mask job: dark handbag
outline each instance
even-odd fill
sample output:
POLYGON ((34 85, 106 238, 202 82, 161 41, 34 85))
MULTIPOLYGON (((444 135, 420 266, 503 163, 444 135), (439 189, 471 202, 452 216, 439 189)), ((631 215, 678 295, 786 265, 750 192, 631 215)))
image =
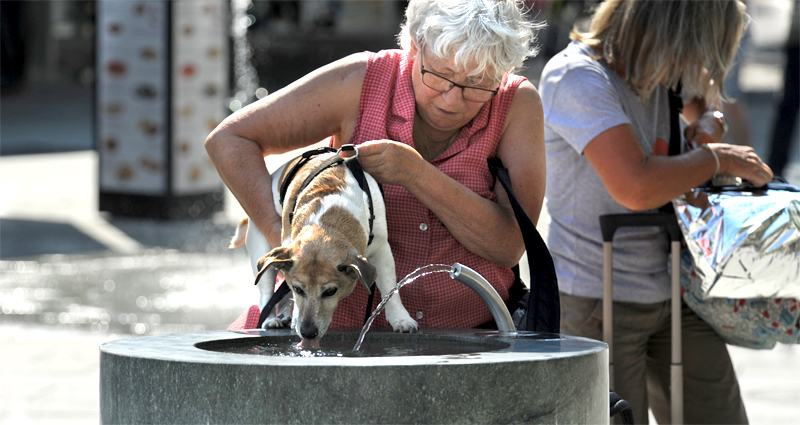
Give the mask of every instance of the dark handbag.
POLYGON ((554 264, 548 249, 539 233, 519 203, 513 191, 508 171, 503 165, 499 158, 492 158, 487 160, 489 168, 496 180, 500 182, 506 191, 522 234, 526 249, 530 273, 529 281, 531 290, 526 290, 519 277, 519 267, 514 268, 516 280, 510 291, 508 306, 517 331, 560 333, 560 303, 557 279, 554 264))

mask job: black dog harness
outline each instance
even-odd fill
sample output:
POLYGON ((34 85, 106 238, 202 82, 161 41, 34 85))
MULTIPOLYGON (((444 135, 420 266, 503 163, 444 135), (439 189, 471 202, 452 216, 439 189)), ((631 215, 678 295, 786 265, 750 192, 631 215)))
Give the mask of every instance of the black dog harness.
MULTIPOLYGON (((364 173, 357 159, 358 153, 355 145, 347 144, 338 149, 328 147, 324 147, 304 152, 295 162, 291 168, 285 172, 280 183, 280 205, 284 204, 286 194, 289 186, 299 170, 314 157, 326 153, 337 153, 329 159, 321 164, 307 176, 297 191, 298 194, 305 190, 312 181, 320 174, 327 169, 344 163, 351 172, 358 183, 360 188, 367 194, 369 211, 369 234, 368 245, 370 245, 374 237, 373 230, 373 224, 375 219, 372 195, 364 173), (346 159, 338 155, 339 152, 355 152, 355 155, 346 159)), ((292 205, 290 211, 289 224, 293 221, 296 205, 292 205)))
MULTIPOLYGON (((283 175, 279 186, 280 202, 283 206, 288 188, 300 169, 316 156, 328 153, 335 153, 332 157, 322 163, 306 177, 297 191, 298 194, 304 191, 317 176, 329 168, 344 164, 351 172, 361 188, 367 194, 369 211, 369 230, 368 247, 374 239, 373 224, 375 218, 372 195, 364 173, 357 159, 358 153, 356 146, 351 144, 346 144, 339 149, 324 147, 304 152, 301 156, 293 160, 294 164, 283 175), (345 159, 340 156, 338 152, 355 152, 355 156, 345 159)), ((261 311, 257 327, 261 327, 269 314, 275 307, 289 292, 288 284, 281 284, 261 311)), ((370 286, 365 322, 369 318, 372 309, 375 283, 370 286)), ((295 204, 290 207, 289 224, 293 221, 297 198, 293 200, 295 204)))

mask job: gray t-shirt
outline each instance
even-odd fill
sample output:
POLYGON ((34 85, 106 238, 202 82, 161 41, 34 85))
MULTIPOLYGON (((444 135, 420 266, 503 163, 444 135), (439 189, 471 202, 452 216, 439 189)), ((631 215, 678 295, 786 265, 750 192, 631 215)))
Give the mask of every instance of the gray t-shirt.
MULTIPOLYGON (((625 82, 607 65, 592 58, 593 50, 582 43, 573 41, 567 48, 552 58, 544 68, 539 87, 544 108, 547 163, 547 206, 552 219, 549 230, 548 245, 553 256, 561 292, 591 298, 602 298, 602 281, 603 251, 599 220, 601 214, 632 213, 613 199, 583 152, 586 146, 599 134, 621 124, 631 124, 646 155, 652 155, 657 138, 662 146, 669 141, 670 121, 668 93, 665 87, 659 85, 646 105, 628 88, 625 82)), ((665 233, 657 227, 619 229, 614 237, 613 298, 617 301, 648 303, 660 302, 670 298, 668 263, 669 243, 665 233)))

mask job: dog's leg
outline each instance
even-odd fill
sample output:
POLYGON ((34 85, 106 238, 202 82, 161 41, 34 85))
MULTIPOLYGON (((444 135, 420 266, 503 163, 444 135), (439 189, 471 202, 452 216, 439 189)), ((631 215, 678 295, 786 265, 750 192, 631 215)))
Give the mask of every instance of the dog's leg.
MULTIPOLYGON (((392 255, 388 242, 386 245, 381 247, 369 258, 370 264, 375 265, 378 270, 378 275, 375 283, 384 297, 390 290, 396 286, 396 275, 394 259, 392 255)), ((419 329, 419 325, 409 314, 403 305, 398 292, 387 302, 385 312, 387 320, 392 327, 397 332, 415 332, 419 329)))
MULTIPOLYGON (((272 247, 266 238, 254 224, 249 220, 245 241, 254 275, 255 277, 259 272, 257 263, 259 259, 271 251, 272 247)), ((261 276, 257 284, 260 293, 259 302, 259 309, 263 310, 274 293, 277 271, 276 269, 269 267, 261 276)), ((273 311, 268 316, 262 326, 263 329, 277 328, 286 327, 289 319, 288 316, 281 317, 273 311)), ((288 298, 283 299, 279 306, 288 302, 288 298)))

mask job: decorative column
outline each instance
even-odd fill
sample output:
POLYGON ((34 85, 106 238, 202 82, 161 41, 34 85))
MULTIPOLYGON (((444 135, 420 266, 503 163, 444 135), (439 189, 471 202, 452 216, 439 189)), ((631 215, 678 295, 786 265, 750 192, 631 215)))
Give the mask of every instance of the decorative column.
POLYGON ((95 113, 96 147, 99 153, 99 209, 116 215, 149 218, 206 218, 222 208, 223 184, 202 146, 206 137, 228 114, 230 61, 229 2, 224 0, 170 1, 98 1, 97 28, 97 79, 95 113))

